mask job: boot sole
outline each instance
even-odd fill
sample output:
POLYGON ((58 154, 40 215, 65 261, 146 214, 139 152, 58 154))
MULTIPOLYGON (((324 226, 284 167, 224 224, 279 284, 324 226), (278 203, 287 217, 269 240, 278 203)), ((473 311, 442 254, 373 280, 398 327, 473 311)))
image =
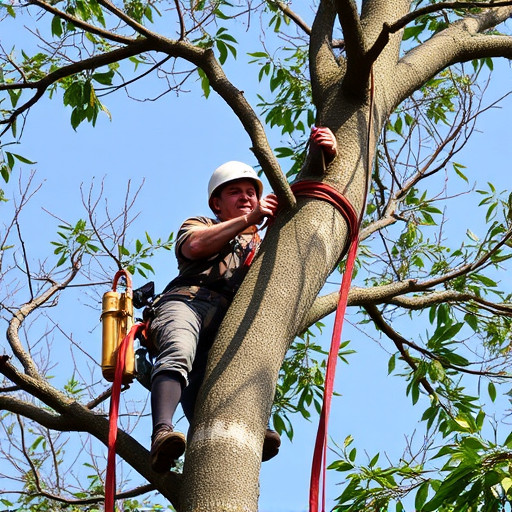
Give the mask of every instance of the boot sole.
POLYGON ((175 432, 162 440, 162 441, 151 457, 151 464, 152 468, 155 472, 162 473, 166 472, 176 465, 176 460, 185 452, 186 444, 185 435, 175 432))

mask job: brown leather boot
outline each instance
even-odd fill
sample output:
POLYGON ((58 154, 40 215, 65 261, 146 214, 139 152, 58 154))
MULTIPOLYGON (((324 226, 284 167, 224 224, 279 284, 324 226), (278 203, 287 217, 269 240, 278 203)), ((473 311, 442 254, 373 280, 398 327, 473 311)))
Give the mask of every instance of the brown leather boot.
POLYGON ((267 461, 274 457, 278 454, 281 442, 279 434, 275 431, 267 428, 265 435, 262 452, 262 462, 267 461))
POLYGON ((184 435, 180 432, 174 432, 172 427, 167 425, 162 425, 152 434, 152 441, 150 453, 151 466, 154 471, 159 473, 163 473, 168 471, 175 466, 176 460, 185 452, 186 446, 186 440, 184 435))

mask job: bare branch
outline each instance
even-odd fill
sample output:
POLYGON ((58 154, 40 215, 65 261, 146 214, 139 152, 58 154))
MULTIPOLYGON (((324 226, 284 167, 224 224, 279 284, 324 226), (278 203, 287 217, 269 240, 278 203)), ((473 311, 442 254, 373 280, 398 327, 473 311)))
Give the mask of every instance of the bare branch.
POLYGON ((185 25, 184 17, 182 12, 181 7, 179 0, 175 0, 175 5, 178 15, 179 22, 180 26, 180 40, 184 40, 186 36, 186 32, 185 25))
POLYGON ((32 377, 39 377, 39 373, 34 362, 28 352, 23 348, 18 335, 19 330, 23 322, 31 313, 54 297, 59 292, 64 289, 76 276, 79 270, 79 266, 77 263, 71 270, 62 283, 56 283, 51 286, 44 292, 40 295, 22 306, 14 313, 12 319, 10 320, 6 335, 9 343, 14 353, 23 366, 28 375, 32 377))
POLYGON ((500 241, 493 246, 489 251, 485 252, 477 259, 473 262, 462 266, 441 276, 430 279, 421 283, 425 288, 431 288, 439 284, 444 283, 462 275, 475 271, 488 265, 491 257, 499 251, 512 237, 512 228, 509 228, 500 241))
POLYGON ((35 89, 36 93, 32 98, 16 109, 11 114, 8 118, 0 121, 0 124, 5 124, 6 128, 0 133, 2 135, 7 132, 10 127, 17 117, 26 111, 38 101, 49 87, 60 79, 79 73, 85 70, 93 69, 119 61, 152 49, 150 42, 147 40, 137 40, 124 48, 118 49, 83 60, 58 69, 50 73, 40 80, 33 82, 26 82, 3 84, 0 85, 0 91, 9 89, 13 90, 18 89, 35 89))
POLYGON ((108 40, 123 44, 129 44, 134 42, 134 39, 130 38, 105 30, 99 28, 56 8, 50 4, 40 0, 29 0, 29 4, 35 5, 56 16, 71 23, 76 27, 88 32, 104 38, 108 40))

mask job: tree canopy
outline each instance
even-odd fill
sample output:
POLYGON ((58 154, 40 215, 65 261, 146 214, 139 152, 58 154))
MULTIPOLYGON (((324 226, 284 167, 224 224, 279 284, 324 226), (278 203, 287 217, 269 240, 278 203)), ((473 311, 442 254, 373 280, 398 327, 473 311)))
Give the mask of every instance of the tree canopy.
MULTIPOLYGON (((109 385, 101 380, 98 363, 85 347, 95 323, 76 333, 68 321, 70 304, 78 300, 98 318, 100 298, 115 270, 125 267, 143 280, 160 271, 161 252, 172 248, 173 236, 133 224, 147 213, 137 200, 141 191, 128 182, 118 185, 127 192, 117 205, 108 199, 105 182, 82 185, 82 218, 51 217, 58 225, 48 253, 25 243, 23 223, 39 188, 38 176, 19 170, 38 166, 23 137, 39 107, 67 115, 79 141, 87 128, 110 118, 109 101, 137 100, 166 105, 184 101, 189 90, 203 110, 218 96, 249 145, 259 168, 281 201, 280 212, 214 343, 183 468, 163 476, 152 473, 140 427, 145 421, 144 404, 126 392, 119 442, 119 497, 125 510, 146 506, 149 492, 156 490, 178 510, 255 510, 257 506, 260 446, 269 415, 276 429, 292 438, 298 415, 315 421, 324 383, 325 349, 317 337, 324 318, 335 310, 338 296, 325 281, 336 280, 348 233, 344 219, 326 202, 293 196, 289 181, 324 181, 342 192, 362 215, 357 269, 348 299, 351 319, 363 337, 376 340, 388 354, 387 372, 402 381, 403 406, 421 410, 418 433, 405 439, 403 455, 394 460, 376 452, 362 456, 356 435, 334 440, 330 468, 341 484, 334 510, 499 511, 511 505, 512 436, 507 428, 512 304, 506 276, 511 255, 512 193, 489 182, 487 170, 462 163, 461 157, 483 114, 504 99, 486 95, 497 59, 512 57, 512 37, 508 36, 512 1, 470 2, 343 0, 302 3, 202 1, 172 2, 88 0, 56 1, 2 2, 2 23, 14 28, 0 37, 1 173, 3 178, 0 259, 0 310, 7 335, 0 358, 2 427, 1 449, 8 468, 2 468, 2 502, 7 508, 42 510, 100 508, 104 491, 104 446, 107 441, 109 385), (339 153, 328 165, 307 149, 311 125, 329 126, 338 140, 339 153), (244 436, 217 435, 219 424, 228 432, 234 424, 244 436)), ((200 110, 187 113, 196 127, 197 150, 208 147, 208 133, 223 127, 203 125, 200 110)), ((161 129, 134 124, 125 149, 137 144, 137 131, 161 129)), ((343 343, 339 358, 350 364, 354 341, 343 343)), ((176 172, 168 174, 169 184, 184 179, 176 172)), ((95 148, 77 145, 76 156, 95 148)), ((180 117, 166 131, 180 130, 180 117)), ((50 151, 59 151, 58 139, 50 151)))

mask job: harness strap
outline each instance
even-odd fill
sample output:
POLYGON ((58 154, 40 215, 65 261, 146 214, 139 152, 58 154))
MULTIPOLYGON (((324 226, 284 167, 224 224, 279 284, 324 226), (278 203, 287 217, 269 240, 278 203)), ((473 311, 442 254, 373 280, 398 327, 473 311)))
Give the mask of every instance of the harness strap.
POLYGON ((135 323, 120 344, 118 350, 114 378, 112 388, 109 415, 108 450, 105 486, 105 512, 114 512, 116 479, 115 470, 115 459, 116 453, 115 448, 118 430, 118 414, 122 379, 125 363, 127 348, 132 344, 138 331, 144 331, 146 323, 135 323))
MULTIPOLYGON (((310 484, 310 512, 318 512, 320 477, 322 481, 322 512, 325 512, 325 484, 327 443, 328 431, 328 422, 333 391, 337 358, 340 345, 343 322, 358 245, 360 218, 346 197, 327 183, 312 181, 302 181, 292 185, 292 190, 296 196, 304 196, 327 201, 341 213, 347 222, 349 230, 349 238, 348 254, 345 271, 342 279, 327 364, 326 371, 323 403, 317 433, 313 457, 310 484)), ((344 248, 341 258, 346 253, 344 248)))

